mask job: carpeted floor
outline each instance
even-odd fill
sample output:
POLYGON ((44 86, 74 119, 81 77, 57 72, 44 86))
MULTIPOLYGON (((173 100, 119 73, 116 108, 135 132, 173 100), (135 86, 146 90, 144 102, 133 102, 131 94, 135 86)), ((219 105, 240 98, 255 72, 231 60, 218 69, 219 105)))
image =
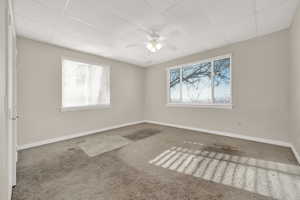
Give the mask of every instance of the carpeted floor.
POLYGON ((275 197, 283 199, 299 199, 298 165, 290 149, 277 146, 258 143, 190 131, 179 129, 148 124, 140 124, 93 135, 21 151, 19 155, 19 161, 17 167, 17 185, 14 189, 13 200, 240 200, 271 199, 275 197), (89 140, 96 140, 104 135, 120 135, 132 140, 129 144, 119 149, 101 154, 93 157, 88 156, 79 146, 89 140), (274 178, 267 179, 274 173, 278 175, 280 182, 274 186, 274 178), (275 186, 281 189, 277 193, 273 191, 275 186), (141 138, 136 133, 141 133, 141 138), (250 176, 252 171, 255 176, 250 176), (284 183, 281 187, 280 183, 284 183))

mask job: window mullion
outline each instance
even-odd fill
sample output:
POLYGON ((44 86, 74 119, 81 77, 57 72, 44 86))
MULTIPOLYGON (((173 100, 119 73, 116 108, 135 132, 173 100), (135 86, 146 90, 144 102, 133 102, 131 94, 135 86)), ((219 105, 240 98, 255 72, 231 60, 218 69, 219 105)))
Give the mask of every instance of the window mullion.
POLYGON ((90 104, 90 65, 87 65, 86 68, 86 73, 87 76, 86 79, 87 77, 86 82, 85 88, 86 86, 85 90, 86 100, 87 105, 90 104))
POLYGON ((182 75, 183 75, 182 71, 182 67, 180 67, 180 102, 183 102, 182 93, 182 75))
POLYGON ((214 74, 215 76, 214 70, 213 61, 211 61, 211 98, 213 105, 215 103, 214 92, 214 74))

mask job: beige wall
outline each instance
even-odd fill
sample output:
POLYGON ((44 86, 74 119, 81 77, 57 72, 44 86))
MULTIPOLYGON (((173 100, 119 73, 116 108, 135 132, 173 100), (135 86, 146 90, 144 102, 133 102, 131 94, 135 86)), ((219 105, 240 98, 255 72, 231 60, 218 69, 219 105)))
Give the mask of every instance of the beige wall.
POLYGON ((234 133, 243 135, 290 142, 288 131, 288 116, 289 74, 288 70, 289 62, 289 31, 286 30, 265 36, 182 58, 145 69, 135 66, 42 43, 23 38, 18 38, 18 65, 19 71, 18 82, 19 96, 18 101, 20 118, 19 123, 19 145, 21 145, 81 132, 94 130, 144 119, 193 127, 234 133), (195 61, 229 53, 233 54, 233 109, 196 108, 166 107, 166 68, 173 65, 195 61), (111 67, 112 107, 105 109, 69 112, 60 112, 61 90, 60 82, 61 56, 67 56, 110 65, 111 67))
POLYGON ((288 31, 284 30, 273 34, 242 42, 175 60, 148 68, 146 74, 146 102, 145 119, 168 123, 205 129, 217 130, 249 136, 271 139, 289 142, 287 127, 288 121, 288 66, 289 62, 288 47, 288 31), (166 68, 178 64, 190 62, 221 55, 232 53, 233 87, 233 109, 194 108, 172 107, 166 107, 166 68))
POLYGON ((290 81, 290 120, 291 130, 290 128, 292 140, 294 146, 300 155, 300 99, 300 77, 299 79, 300 73, 300 10, 299 7, 290 30, 290 45, 291 49, 290 50, 291 54, 290 81))
POLYGON ((143 119, 144 97, 144 69, 139 67, 74 51, 23 38, 18 38, 18 109, 20 117, 18 124, 18 144, 22 145, 77 133, 94 130, 116 125, 138 121, 143 119), (108 64, 111 68, 111 99, 112 107, 108 108, 93 110, 80 111, 60 112, 61 98, 61 56, 66 56, 84 60, 101 64, 108 64))

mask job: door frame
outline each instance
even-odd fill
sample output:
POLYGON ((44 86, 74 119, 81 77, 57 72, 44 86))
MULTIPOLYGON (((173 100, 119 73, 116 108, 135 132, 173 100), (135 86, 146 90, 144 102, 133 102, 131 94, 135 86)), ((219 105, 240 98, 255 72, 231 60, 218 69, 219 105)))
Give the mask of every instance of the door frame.
POLYGON ((14 20, 12 0, 9 0, 8 18, 7 43, 8 58, 7 83, 7 91, 8 97, 7 95, 8 101, 7 103, 8 111, 8 157, 9 183, 11 187, 16 186, 16 173, 17 151, 17 118, 18 120, 17 113, 17 91, 16 93, 17 86, 17 82, 16 53, 17 55, 16 46, 16 36, 14 20))

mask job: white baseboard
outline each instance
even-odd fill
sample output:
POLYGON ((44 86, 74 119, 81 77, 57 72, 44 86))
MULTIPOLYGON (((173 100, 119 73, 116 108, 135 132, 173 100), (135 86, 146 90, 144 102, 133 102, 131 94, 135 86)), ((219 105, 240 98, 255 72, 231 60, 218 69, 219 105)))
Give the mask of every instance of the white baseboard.
POLYGON ((80 137, 89 135, 97 133, 111 130, 137 124, 144 123, 144 121, 134 121, 136 122, 132 122, 119 125, 112 126, 100 129, 88 131, 83 132, 79 133, 72 134, 60 137, 49 139, 32 143, 22 145, 18 146, 17 150, 23 150, 27 149, 44 145, 53 143, 67 140, 80 137))
POLYGON ((291 148, 299 164, 300 164, 300 156, 292 144, 286 142, 270 139, 256 137, 240 135, 240 134, 226 132, 214 130, 205 129, 186 126, 174 124, 155 121, 149 120, 142 120, 140 121, 139 121, 113 126, 108 127, 96 130, 94 130, 78 133, 50 139, 32 143, 18 146, 18 150, 22 150, 40 146, 47 144, 58 142, 71 139, 89 135, 110 130, 138 124, 145 123, 150 123, 159 125, 172 127, 195 131, 200 132, 217 135, 230 137, 240 139, 257 142, 287 147, 291 148))
POLYGON ((177 124, 165 123, 156 121, 148 120, 143 121, 146 123, 150 123, 159 125, 172 127, 195 131, 200 132, 217 135, 230 137, 240 139, 257 142, 275 145, 291 148, 292 151, 299 164, 300 164, 300 156, 294 146, 290 143, 276 140, 263 138, 248 136, 241 135, 239 134, 226 132, 213 130, 198 128, 186 126, 178 125, 177 124))
POLYGON ((249 136, 240 135, 240 134, 226 132, 214 130, 205 129, 192 127, 174 124, 168 123, 159 122, 157 121, 145 120, 146 123, 151 123, 160 125, 167 126, 184 129, 189 130, 206 133, 223 136, 235 138, 240 139, 257 142, 263 143, 270 144, 287 147, 291 147, 291 143, 275 140, 262 138, 249 136))

